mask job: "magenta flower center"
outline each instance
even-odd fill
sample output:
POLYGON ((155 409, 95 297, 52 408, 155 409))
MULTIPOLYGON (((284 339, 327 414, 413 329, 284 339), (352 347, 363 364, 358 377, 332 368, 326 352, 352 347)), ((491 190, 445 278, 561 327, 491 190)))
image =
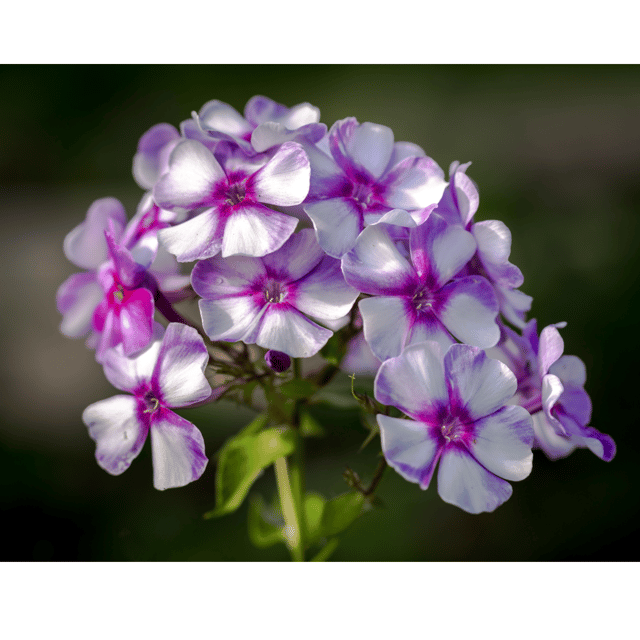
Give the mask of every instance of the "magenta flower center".
POLYGON ((420 288, 414 295, 412 299, 412 303, 416 311, 423 313, 427 312, 431 310, 434 302, 432 292, 428 289, 424 288, 420 288))
POLYGON ((236 205, 240 203, 244 200, 246 191, 244 185, 240 183, 230 185, 226 193, 226 202, 231 205, 236 205))
POLYGON ((353 185, 351 197, 358 202, 365 208, 370 204, 372 196, 372 190, 370 185, 365 183, 357 183, 353 185))
POLYGON ((158 408, 160 403, 158 399, 155 397, 151 391, 147 391, 142 397, 142 399, 147 407, 144 411, 144 413, 151 413, 155 412, 158 408))
POLYGON ((454 442, 462 438, 466 433, 465 425, 461 422, 459 418, 453 418, 449 417, 441 426, 441 433, 447 442, 447 443, 454 442))
POLYGON ((274 280, 270 280, 266 282, 263 290, 265 301, 269 303, 279 303, 283 301, 287 294, 286 287, 279 282, 274 280))

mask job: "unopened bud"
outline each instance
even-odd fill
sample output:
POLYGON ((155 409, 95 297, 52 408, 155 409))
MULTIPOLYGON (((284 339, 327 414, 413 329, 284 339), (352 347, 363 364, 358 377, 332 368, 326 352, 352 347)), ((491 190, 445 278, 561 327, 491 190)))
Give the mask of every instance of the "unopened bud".
POLYGON ((291 360, 290 356, 282 352, 274 350, 269 350, 265 355, 265 361, 272 370, 278 373, 286 371, 291 366, 291 360))

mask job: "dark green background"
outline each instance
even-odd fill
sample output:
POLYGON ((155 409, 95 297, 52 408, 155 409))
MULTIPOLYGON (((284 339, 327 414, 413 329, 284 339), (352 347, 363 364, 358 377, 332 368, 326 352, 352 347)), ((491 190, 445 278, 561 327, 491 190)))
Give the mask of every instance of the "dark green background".
MULTIPOLYGON (((280 560, 289 557, 284 547, 254 550, 246 534, 246 503, 237 513, 220 520, 201 521, 201 514, 213 506, 213 462, 200 480, 182 489, 159 492, 152 488, 149 446, 124 475, 114 478, 102 471, 93 460, 93 446, 79 417, 86 405, 114 394, 84 343, 60 336, 54 291, 75 269, 62 255, 62 241, 67 232, 82 220, 92 200, 110 195, 121 199, 131 217, 142 193, 131 177, 131 162, 139 137, 158 121, 177 125, 211 98, 221 99, 241 111, 249 97, 260 93, 290 106, 306 100, 319 107, 326 125, 347 116, 391 126, 397 139, 415 141, 446 170, 451 160, 474 161, 468 173, 479 185, 481 197, 477 219, 500 219, 513 233, 512 260, 526 275, 522 289, 534 297, 532 313, 541 326, 566 319, 565 353, 576 354, 587 363, 587 389, 594 401, 593 425, 616 439, 619 455, 608 465, 584 449, 555 464, 536 452, 532 476, 514 485, 513 497, 494 513, 472 516, 440 501, 434 485, 426 493, 389 470, 378 491, 386 507, 364 515, 343 537, 333 560, 637 560, 638 484, 638 207, 640 203, 640 74, 637 66, 6 66, 0 68, 0 184, 2 280, 1 332, 0 505, 9 542, 3 545, 3 560, 280 560)), ((336 413, 324 408, 316 414, 328 430, 328 438, 308 442, 308 488, 332 497, 347 489, 341 475, 347 463, 367 480, 377 462, 378 440, 357 454, 365 434, 354 413, 336 413)), ((228 405, 212 413, 190 413, 202 431, 210 455, 251 415, 228 405)), ((255 484, 268 497, 275 488, 271 470, 255 484)))

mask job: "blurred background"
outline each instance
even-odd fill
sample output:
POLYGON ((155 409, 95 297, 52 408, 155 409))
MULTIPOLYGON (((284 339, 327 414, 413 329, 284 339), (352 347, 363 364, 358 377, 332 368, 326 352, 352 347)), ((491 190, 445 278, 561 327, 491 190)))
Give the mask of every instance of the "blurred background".
MULTIPOLYGON (((156 122, 177 125, 213 97, 242 110, 248 99, 258 93, 290 106, 306 100, 319 107, 325 124, 350 116, 392 127, 396 139, 416 142, 447 171, 450 161, 474 161, 468 172, 481 188, 477 220, 502 219, 514 234, 511 259, 525 274, 524 292, 534 296, 532 312, 540 327, 564 320, 565 353, 578 355, 587 364, 587 386, 594 405, 592 425, 615 438, 619 454, 608 464, 583 449, 553 464, 537 451, 531 477, 514 485, 513 497, 493 513, 472 516, 441 501, 433 485, 426 493, 388 470, 377 492, 385 506, 365 514, 343 534, 332 561, 480 560, 636 560, 639 495, 637 415, 639 346, 637 340, 640 190, 640 68, 634 66, 0 66, 0 116, 5 123, 0 141, 1 346, 0 503, 9 543, 3 545, 3 560, 286 560, 289 554, 282 545, 263 550, 252 547, 246 529, 247 504, 224 519, 203 521, 202 514, 213 507, 215 465, 211 462, 202 479, 184 488, 162 492, 153 489, 149 445, 125 474, 114 478, 99 468, 80 414, 87 405, 115 394, 83 342, 62 337, 55 302, 56 288, 77 269, 63 257, 62 241, 95 199, 112 195, 122 201, 131 217, 142 194, 131 175, 131 163, 140 136, 156 122)), ((379 439, 357 452, 366 435, 355 412, 318 407, 313 414, 327 430, 327 437, 307 440, 308 489, 332 497, 348 489, 341 475, 347 464, 368 481, 378 461, 379 439)), ((250 411, 222 402, 215 412, 183 411, 203 432, 209 456, 250 419, 250 411)), ((254 489, 269 499, 276 488, 270 469, 256 483, 254 489)))

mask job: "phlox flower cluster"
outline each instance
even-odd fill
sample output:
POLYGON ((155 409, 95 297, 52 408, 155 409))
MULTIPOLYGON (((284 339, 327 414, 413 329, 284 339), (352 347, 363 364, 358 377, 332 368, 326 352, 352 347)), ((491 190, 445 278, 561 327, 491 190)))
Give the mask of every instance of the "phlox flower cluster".
POLYGON ((271 376, 273 388, 291 377, 291 359, 315 357, 320 364, 330 339, 338 345, 338 365, 346 372, 373 375, 382 452, 386 460, 402 477, 426 490, 435 472, 441 499, 472 513, 494 510, 512 494, 511 484, 530 475, 535 447, 554 460, 585 447, 605 461, 615 456, 614 440, 590 426, 591 410, 584 363, 576 356, 564 355, 559 322, 538 332, 535 319, 527 319, 533 299, 520 290, 525 277, 509 260, 512 237, 501 220, 474 220, 481 204, 477 186, 467 174, 471 163, 452 162, 447 173, 415 143, 395 140, 391 128, 347 117, 328 127, 320 122, 320 109, 305 102, 290 108, 256 95, 241 114, 229 105, 213 99, 177 127, 162 122, 143 134, 133 159, 133 178, 144 191, 135 216, 128 223, 122 204, 112 197, 92 203, 84 220, 64 239, 65 256, 83 272, 72 275, 57 291, 62 334, 85 338, 112 385, 127 393, 90 405, 82 416, 96 445, 97 462, 112 475, 124 472, 151 434, 155 488, 180 487, 200 477, 208 463, 200 430, 172 410, 216 400, 235 383, 271 376), (216 348, 226 353, 227 386, 211 389, 207 372, 217 368, 216 348), (199 315, 194 320, 179 310, 191 301, 199 315), (247 345, 261 354, 249 363, 247 345))

